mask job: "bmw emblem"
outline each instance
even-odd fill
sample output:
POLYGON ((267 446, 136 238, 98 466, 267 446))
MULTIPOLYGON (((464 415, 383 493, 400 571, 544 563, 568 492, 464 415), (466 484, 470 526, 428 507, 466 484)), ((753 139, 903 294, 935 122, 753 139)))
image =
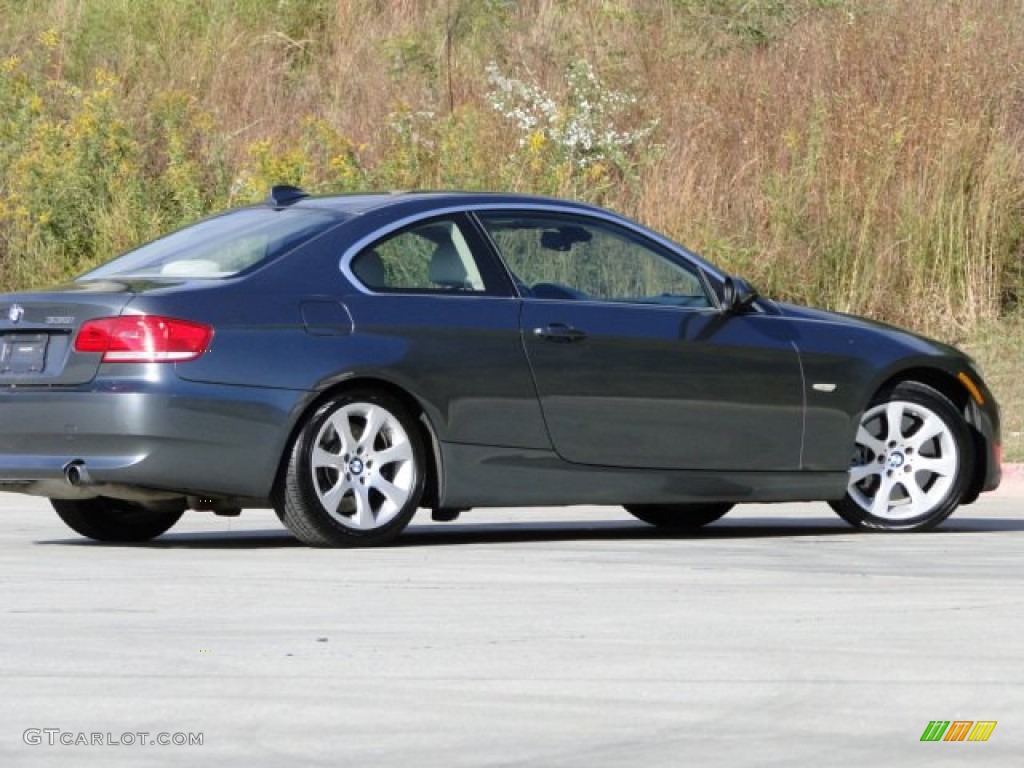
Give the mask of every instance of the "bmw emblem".
POLYGON ((24 315, 24 308, 16 303, 9 308, 7 315, 10 321, 15 324, 19 323, 22 319, 24 315))

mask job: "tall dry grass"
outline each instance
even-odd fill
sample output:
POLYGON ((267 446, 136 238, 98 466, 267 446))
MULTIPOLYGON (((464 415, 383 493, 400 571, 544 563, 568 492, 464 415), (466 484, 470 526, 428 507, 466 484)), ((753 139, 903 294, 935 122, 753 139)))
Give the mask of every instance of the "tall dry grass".
POLYGON ((418 187, 503 188, 572 195, 609 205, 665 231, 758 284, 767 294, 879 317, 952 339, 1021 308, 1024 219, 1024 4, 1019 0, 602 0, 196 0, 186 3, 127 0, 0 0, 0 279, 7 288, 66 275, 160 231, 222 206, 257 199, 274 180, 301 183, 318 191, 418 187), (625 150, 585 164, 538 131, 524 131, 490 104, 487 65, 492 62, 506 76, 534 86, 558 104, 562 121, 579 116, 582 107, 566 76, 575 63, 588 62, 606 91, 637 97, 608 118, 619 131, 655 130, 625 150))

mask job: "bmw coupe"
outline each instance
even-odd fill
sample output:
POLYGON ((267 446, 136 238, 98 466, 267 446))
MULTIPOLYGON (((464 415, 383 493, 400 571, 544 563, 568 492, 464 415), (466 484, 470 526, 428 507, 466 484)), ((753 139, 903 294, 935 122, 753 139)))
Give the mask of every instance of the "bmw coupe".
POLYGON ((371 545, 390 541, 422 507, 444 521, 474 507, 592 504, 618 505, 650 525, 687 530, 715 521, 737 503, 821 500, 858 528, 893 531, 929 530, 1000 481, 999 408, 972 360, 954 348, 869 320, 775 302, 665 237, 610 211, 576 202, 522 195, 436 192, 313 197, 294 187, 275 187, 266 202, 213 216, 131 251, 63 286, 0 296, 0 490, 47 496, 60 517, 77 533, 102 541, 143 541, 162 534, 189 509, 234 516, 245 508, 271 507, 298 539, 313 546, 371 545))

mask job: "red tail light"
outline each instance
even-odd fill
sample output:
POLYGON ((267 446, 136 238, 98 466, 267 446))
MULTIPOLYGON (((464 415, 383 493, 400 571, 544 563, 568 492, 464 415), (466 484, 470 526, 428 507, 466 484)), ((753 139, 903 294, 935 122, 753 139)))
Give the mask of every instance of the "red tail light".
POLYGON ((142 315, 127 315, 117 317, 93 319, 83 324, 75 338, 74 349, 78 352, 103 353, 102 362, 139 363, 162 362, 181 362, 196 359, 208 350, 214 329, 205 325, 166 317, 142 315))

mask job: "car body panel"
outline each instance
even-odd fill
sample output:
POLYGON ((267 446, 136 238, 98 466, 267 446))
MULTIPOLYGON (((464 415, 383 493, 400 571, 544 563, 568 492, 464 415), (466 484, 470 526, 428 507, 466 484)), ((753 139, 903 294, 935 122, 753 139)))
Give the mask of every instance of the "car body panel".
POLYGON ((78 284, 69 284, 44 291, 21 294, 15 297, 0 297, 0 342, 3 346, 0 355, 0 387, 24 386, 64 386, 88 382, 97 374, 98 355, 78 355, 72 348, 73 337, 83 323, 93 318, 118 315, 134 295, 126 285, 116 284, 95 287, 78 284), (38 364, 33 366, 18 366, 12 355, 16 354, 18 339, 35 338, 39 354, 34 355, 38 364))
POLYGON ((803 384, 798 356, 785 319, 763 315, 729 316, 718 311, 592 302, 526 300, 523 311, 523 335, 549 430, 558 454, 574 463, 643 468, 753 471, 798 470, 800 463, 803 422, 803 384), (586 335, 576 343, 547 339, 537 333, 552 325, 568 326, 586 335))
POLYGON ((799 349, 807 383, 807 422, 804 468, 814 471, 836 470, 846 466, 859 418, 870 400, 887 383, 905 378, 926 379, 937 384, 946 379, 961 396, 953 399, 965 409, 969 424, 978 432, 985 447, 981 457, 986 462, 984 488, 991 489, 998 485, 999 471, 995 448, 1000 436, 998 406, 969 359, 953 347, 885 324, 853 316, 778 303, 776 308, 792 322, 795 343, 799 349), (986 404, 981 408, 969 398, 955 378, 962 373, 968 373, 985 394, 986 404))
POLYGON ((360 363, 347 365, 352 377, 387 379, 414 395, 424 409, 439 440, 447 442, 543 449, 551 448, 520 338, 519 323, 520 301, 510 298, 405 295, 371 297, 349 296, 345 304, 358 319, 352 341, 365 347, 361 353, 352 357, 360 363), (387 356, 377 356, 373 351, 388 350, 387 356))
POLYGON ((771 472, 658 470, 573 464, 565 461, 552 451, 538 451, 445 443, 442 447, 445 470, 445 487, 439 506, 448 507, 564 505, 583 504, 668 504, 672 503, 809 501, 840 499, 846 491, 848 471, 826 472, 787 471, 771 472))
MULTIPOLYGON (((281 428, 296 409, 302 393, 263 388, 202 384, 180 381, 169 366, 143 364, 104 374, 101 382, 61 390, 0 388, 0 486, 12 490, 31 490, 30 481, 62 480, 65 467, 72 462, 83 462, 97 485, 114 484, 193 495, 218 495, 268 498, 287 439, 281 428)), ((68 498, 81 495, 68 486, 68 498)))

